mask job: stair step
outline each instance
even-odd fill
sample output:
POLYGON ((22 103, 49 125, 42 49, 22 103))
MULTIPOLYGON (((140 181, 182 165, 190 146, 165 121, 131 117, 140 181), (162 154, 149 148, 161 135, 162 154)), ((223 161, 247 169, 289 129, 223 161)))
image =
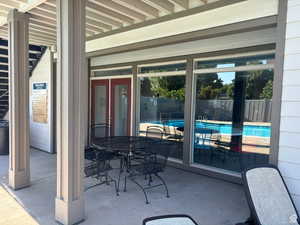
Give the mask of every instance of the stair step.
POLYGON ((8 79, 5 79, 5 76, 2 80, 2 77, 0 77, 0 85, 3 84, 3 85, 8 84, 8 79))
POLYGON ((0 65, 0 70, 3 70, 8 71, 8 65, 0 65))
POLYGON ((0 62, 3 62, 8 63, 8 57, 0 57, 0 62))
POLYGON ((0 47, 0 54, 7 55, 8 55, 8 50, 6 49, 1 49, 0 47))
POLYGON ((8 76, 8 72, 7 71, 5 72, 0 72, 0 76, 3 77, 3 76, 7 77, 8 76))

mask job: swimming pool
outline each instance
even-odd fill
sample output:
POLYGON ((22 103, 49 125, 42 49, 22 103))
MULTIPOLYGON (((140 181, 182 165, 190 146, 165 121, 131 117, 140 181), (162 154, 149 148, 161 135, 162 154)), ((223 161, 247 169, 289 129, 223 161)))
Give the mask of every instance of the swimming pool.
MULTIPOLYGON (((243 130, 243 136, 247 136, 266 137, 271 137, 271 128, 270 126, 258 125, 244 125, 243 130)), ((196 127, 199 128, 207 128, 219 131, 220 134, 229 135, 232 133, 232 125, 230 124, 214 123, 198 121, 196 123, 196 127)), ((184 121, 182 120, 171 120, 167 122, 167 125, 177 127, 183 127, 184 125, 184 121)), ((156 122, 150 122, 152 123, 159 124, 163 124, 160 122, 154 121, 156 122)))

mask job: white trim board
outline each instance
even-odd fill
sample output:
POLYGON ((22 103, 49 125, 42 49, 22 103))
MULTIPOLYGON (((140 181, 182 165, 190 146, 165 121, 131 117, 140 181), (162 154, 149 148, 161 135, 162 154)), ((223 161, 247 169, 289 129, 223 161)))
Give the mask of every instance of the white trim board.
POLYGON ((264 30, 248 32, 207 39, 188 42, 158 47, 153 48, 134 51, 103 56, 95 57, 91 58, 91 66, 101 66, 113 64, 124 63, 146 60, 161 58, 178 56, 182 55, 197 54, 217 51, 228 50, 238 48, 248 47, 268 44, 275 43, 276 32, 276 28, 269 28, 264 30))

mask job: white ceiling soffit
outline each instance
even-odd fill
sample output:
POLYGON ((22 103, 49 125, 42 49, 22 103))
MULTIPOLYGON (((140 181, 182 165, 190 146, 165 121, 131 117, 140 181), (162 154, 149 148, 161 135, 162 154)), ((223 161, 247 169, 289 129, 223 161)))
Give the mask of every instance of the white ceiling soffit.
MULTIPOLYGON (((88 40, 97 38, 115 33, 132 29, 177 18, 193 14, 234 3, 239 2, 244 0, 161 0, 87 0, 86 11, 86 36, 88 40)), ((7 38, 7 24, 6 20, 8 11, 15 8, 22 12, 26 12, 30 14, 29 36, 30 43, 50 46, 56 43, 56 0, 0 0, 0 38, 7 38)))

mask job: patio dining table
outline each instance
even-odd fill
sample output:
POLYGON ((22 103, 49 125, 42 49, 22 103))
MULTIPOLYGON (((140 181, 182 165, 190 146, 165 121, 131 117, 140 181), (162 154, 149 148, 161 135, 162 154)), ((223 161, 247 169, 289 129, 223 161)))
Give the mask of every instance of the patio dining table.
POLYGON ((106 150, 122 154, 125 154, 132 155, 136 149, 144 147, 147 147, 147 145, 151 145, 152 146, 156 144, 160 144, 163 142, 167 142, 167 140, 164 140, 157 138, 142 136, 110 136, 106 137, 103 137, 97 138, 93 141, 93 145, 98 148, 101 149, 105 148, 106 150))
POLYGON ((173 141, 158 138, 143 136, 109 136, 105 137, 95 138, 93 142, 93 146, 100 150, 104 149, 107 151, 113 152, 120 156, 121 156, 121 166, 120 164, 121 170, 125 166, 128 170, 131 164, 131 159, 134 155, 135 152, 148 151, 148 152, 152 149, 158 149, 162 146, 170 146, 178 143, 173 141))

